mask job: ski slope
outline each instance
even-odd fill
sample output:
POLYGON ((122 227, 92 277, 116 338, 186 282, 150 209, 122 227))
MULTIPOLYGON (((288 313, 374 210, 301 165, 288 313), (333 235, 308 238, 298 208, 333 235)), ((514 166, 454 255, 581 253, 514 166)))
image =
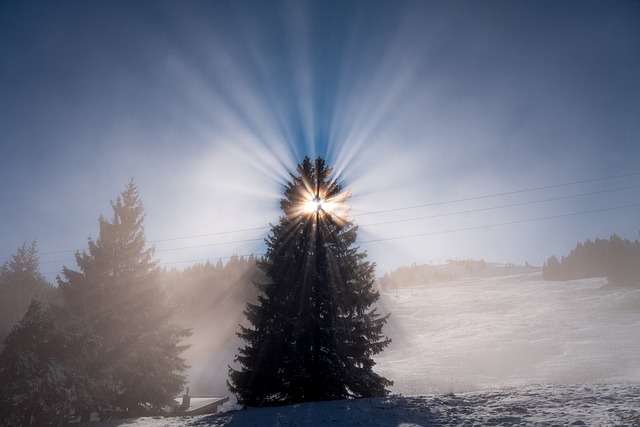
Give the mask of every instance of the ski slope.
POLYGON ((101 427, 129 426, 146 427, 203 426, 338 426, 369 425, 392 426, 525 425, 564 425, 639 426, 640 420, 640 288, 610 288, 604 278, 559 282, 545 282, 537 268, 490 265, 486 270, 474 273, 457 272, 455 281, 405 284, 383 291, 379 306, 381 312, 392 313, 386 331, 394 342, 377 360, 376 371, 394 381, 391 398, 312 403, 275 408, 252 408, 241 410, 232 404, 226 406, 227 413, 204 417, 164 418, 158 417, 104 422, 101 427))
POLYGON ((407 395, 470 391, 536 384, 564 384, 606 382, 640 382, 640 288, 610 288, 605 278, 558 282, 544 282, 540 271, 517 273, 520 268, 492 266, 490 277, 465 277, 456 281, 406 286, 384 293, 380 303, 383 311, 391 313, 387 333, 394 342, 378 359, 377 371, 395 381, 392 391, 407 395))

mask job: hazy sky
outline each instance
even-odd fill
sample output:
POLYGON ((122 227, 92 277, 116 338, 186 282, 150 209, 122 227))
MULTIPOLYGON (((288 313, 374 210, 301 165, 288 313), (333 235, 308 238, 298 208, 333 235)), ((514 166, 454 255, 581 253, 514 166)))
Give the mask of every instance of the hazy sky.
POLYGON ((0 2, 0 257, 8 257, 25 241, 37 240, 43 271, 51 281, 63 266, 76 267, 72 253, 98 234, 98 216, 111 216, 110 203, 134 176, 147 212, 146 232, 163 266, 179 268, 195 261, 262 252, 268 224, 276 221, 283 180, 305 155, 326 157, 353 196, 350 201, 362 244, 382 272, 404 264, 473 257, 500 262, 543 262, 550 254, 565 255, 578 241, 615 234, 636 240, 640 224, 640 1, 358 1, 224 1, 114 1, 0 2))

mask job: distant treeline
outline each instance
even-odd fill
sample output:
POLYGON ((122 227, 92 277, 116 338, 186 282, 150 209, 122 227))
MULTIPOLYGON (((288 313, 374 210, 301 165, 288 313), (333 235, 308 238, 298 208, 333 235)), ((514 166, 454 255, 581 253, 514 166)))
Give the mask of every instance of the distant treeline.
POLYGON ((611 285, 631 285, 640 283, 640 242, 623 239, 614 233, 609 239, 598 239, 594 241, 588 240, 583 243, 578 243, 568 256, 563 256, 560 260, 552 255, 543 266, 543 279, 548 280, 571 280, 598 277, 607 277, 611 285))
MULTIPOLYGON (((176 317, 178 321, 192 328, 196 325, 215 320, 217 329, 225 319, 216 319, 222 311, 226 314, 225 318, 229 320, 229 313, 232 307, 241 315, 247 302, 256 300, 258 291, 253 282, 263 280, 264 274, 257 268, 257 259, 253 256, 244 257, 234 255, 226 262, 218 261, 214 264, 209 262, 196 264, 183 269, 162 270, 161 276, 171 301, 178 306, 176 317)), ((242 315, 234 320, 234 328, 242 319, 242 315)))
POLYGON ((409 286, 422 283, 443 282, 456 280, 461 276, 481 272, 487 269, 487 263, 483 260, 475 260, 471 259, 459 260, 450 260, 442 265, 416 264, 415 263, 410 266, 402 266, 388 273, 385 273, 380 280, 381 289, 385 290, 396 287, 409 286))
POLYGON ((194 394, 227 394, 226 380, 228 365, 232 363, 239 344, 236 334, 238 325, 245 322, 244 310, 247 302, 257 303, 258 288, 253 283, 265 283, 264 273, 257 267, 257 259, 253 257, 232 256, 227 262, 196 264, 183 269, 175 269, 163 271, 162 275, 169 298, 177 307, 175 320, 191 329, 193 334, 187 341, 190 347, 184 354, 186 361, 192 368, 188 385, 194 394))

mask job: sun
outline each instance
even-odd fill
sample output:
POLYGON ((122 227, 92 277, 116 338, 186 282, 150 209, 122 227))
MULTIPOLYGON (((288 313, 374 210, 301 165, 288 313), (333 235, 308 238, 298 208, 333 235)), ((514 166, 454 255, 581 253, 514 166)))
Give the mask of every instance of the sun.
POLYGON ((346 204, 346 200, 350 197, 350 191, 343 191, 330 182, 328 186, 324 183, 319 184, 310 181, 303 181, 298 190, 298 197, 296 203, 292 206, 289 214, 291 218, 301 216, 307 219, 319 220, 323 222, 334 223, 344 226, 348 224, 348 216, 351 208, 346 204))
POLYGON ((325 204, 325 200, 318 196, 314 196, 304 202, 304 211, 309 214, 318 213, 322 210, 325 204))
POLYGON ((341 193, 329 198, 321 193, 317 194, 309 192, 304 196, 299 205, 300 207, 298 212, 308 217, 314 217, 326 220, 330 218, 333 222, 344 223, 347 219, 349 208, 344 202, 347 197, 349 196, 348 193, 341 193))

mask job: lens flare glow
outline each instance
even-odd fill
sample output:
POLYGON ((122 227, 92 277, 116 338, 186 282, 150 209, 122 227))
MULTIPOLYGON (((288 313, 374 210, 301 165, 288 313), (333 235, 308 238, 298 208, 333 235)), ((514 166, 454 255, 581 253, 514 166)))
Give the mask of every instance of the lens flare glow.
POLYGON ((317 215, 320 219, 325 220, 332 219, 330 220, 343 225, 350 221, 349 216, 351 209, 346 202, 351 195, 350 191, 343 191, 331 197, 328 196, 328 192, 321 189, 318 193, 307 187, 304 192, 305 194, 299 201, 298 208, 293 210, 292 215, 296 216, 301 215, 309 217, 317 215))
MULTIPOLYGON (((316 196, 306 201, 304 205, 304 211, 311 214, 320 212, 325 210, 325 200, 319 197, 320 196, 316 196)), ((327 205, 328 208, 328 204, 327 205)))

